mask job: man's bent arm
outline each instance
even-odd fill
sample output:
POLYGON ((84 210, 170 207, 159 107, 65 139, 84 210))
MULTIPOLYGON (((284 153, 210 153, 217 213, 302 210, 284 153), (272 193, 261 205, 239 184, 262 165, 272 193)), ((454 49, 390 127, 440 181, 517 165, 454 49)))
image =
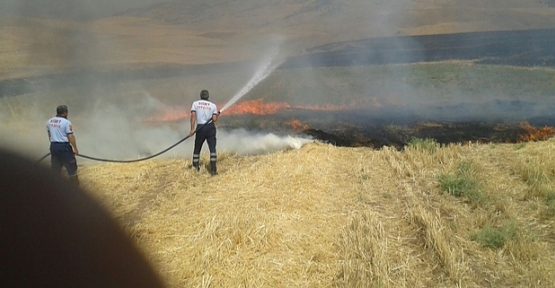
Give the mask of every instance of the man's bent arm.
POLYGON ((76 155, 78 155, 79 151, 78 153, 78 149, 77 147, 75 138, 73 134, 68 134, 67 137, 70 143, 73 148, 75 156, 76 155))

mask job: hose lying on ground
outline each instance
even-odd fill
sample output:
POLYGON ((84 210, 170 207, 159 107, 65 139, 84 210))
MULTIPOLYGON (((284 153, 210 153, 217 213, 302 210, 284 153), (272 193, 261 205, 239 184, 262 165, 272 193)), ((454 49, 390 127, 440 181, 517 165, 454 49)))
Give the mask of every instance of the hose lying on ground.
MULTIPOLYGON (((191 137, 193 135, 189 135, 179 141, 166 149, 160 152, 150 156, 144 158, 129 160, 115 160, 98 158, 85 155, 81 154, 75 155, 87 159, 104 162, 119 163, 130 163, 143 161, 151 159, 165 153, 191 137)), ((195 132, 196 133, 207 125, 213 122, 211 120, 199 127, 195 132)), ((52 153, 48 153, 41 158, 35 163, 39 163, 51 154, 52 153)))

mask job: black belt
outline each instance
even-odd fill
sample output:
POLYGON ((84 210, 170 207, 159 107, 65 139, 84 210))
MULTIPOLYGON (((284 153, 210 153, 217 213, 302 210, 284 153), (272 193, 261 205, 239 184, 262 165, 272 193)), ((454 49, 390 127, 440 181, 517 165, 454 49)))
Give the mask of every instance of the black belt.
POLYGON ((71 144, 68 142, 52 142, 50 143, 57 144, 71 144))

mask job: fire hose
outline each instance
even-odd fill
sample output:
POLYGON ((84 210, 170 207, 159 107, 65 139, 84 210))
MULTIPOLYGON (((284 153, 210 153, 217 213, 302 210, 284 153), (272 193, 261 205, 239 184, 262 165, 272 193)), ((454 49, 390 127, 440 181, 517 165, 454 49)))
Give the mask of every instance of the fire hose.
MULTIPOLYGON (((120 163, 130 163, 143 161, 151 159, 163 154, 172 149, 186 140, 192 136, 193 135, 188 135, 176 143, 162 151, 150 156, 138 159, 128 160, 118 160, 106 159, 98 158, 80 154, 75 155, 86 159, 103 162, 120 163)), ((213 122, 212 118, 209 121, 205 123, 201 126, 197 128, 193 134, 194 135, 195 134, 202 129, 207 125, 213 122)), ((51 154, 52 153, 48 153, 41 158, 35 163, 39 163, 51 154)))

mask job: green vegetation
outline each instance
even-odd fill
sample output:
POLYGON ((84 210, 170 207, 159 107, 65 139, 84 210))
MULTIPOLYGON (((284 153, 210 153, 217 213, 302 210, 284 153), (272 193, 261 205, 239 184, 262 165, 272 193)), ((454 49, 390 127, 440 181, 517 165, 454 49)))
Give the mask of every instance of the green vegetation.
POLYGON ((435 140, 430 138, 422 139, 417 138, 413 138, 407 143, 408 148, 425 151, 427 151, 431 153, 434 153, 440 146, 435 140))
POLYGON ((515 144, 515 150, 519 150, 522 149, 526 147, 526 142, 520 142, 522 143, 515 144))
POLYGON ((471 203, 484 204, 488 201, 488 197, 482 192, 482 188, 476 177, 476 168, 474 163, 466 161, 459 164, 458 168, 454 175, 446 174, 440 176, 439 180, 442 190, 450 195, 457 197, 466 197, 471 203))
POLYGON ((555 217, 555 191, 551 190, 546 193, 546 202, 547 208, 545 214, 545 216, 550 217, 555 217))
POLYGON ((471 240, 475 241, 479 243, 484 247, 495 249, 503 248, 507 242, 512 241, 518 241, 519 233, 520 228, 516 222, 512 221, 509 221, 500 227, 492 227, 488 225, 484 226, 480 231, 471 235, 471 240))

